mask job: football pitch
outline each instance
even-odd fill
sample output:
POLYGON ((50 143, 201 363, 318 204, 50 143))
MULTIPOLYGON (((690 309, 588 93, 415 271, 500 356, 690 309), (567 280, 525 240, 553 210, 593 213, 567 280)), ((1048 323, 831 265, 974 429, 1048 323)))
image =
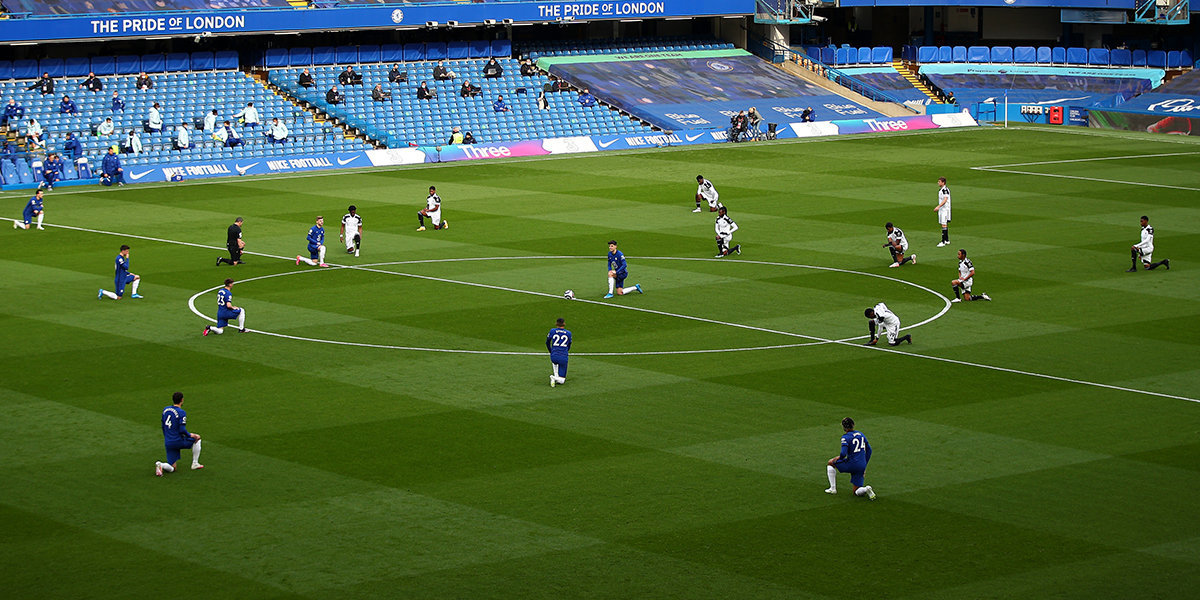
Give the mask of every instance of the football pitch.
MULTIPOLYGON (((1187 138, 1030 127, 780 142, 107 189, 63 188, 46 194, 46 231, 4 229, 3 375, 0 384, 0 574, 10 598, 140 598, 172 593, 209 598, 1068 598, 1189 597, 1200 584, 1200 328, 1200 171, 1200 142, 1187 138), (159 417, 175 390, 185 393, 189 429, 204 436, 203 471, 191 471, 186 450, 176 472, 156 479, 153 462, 165 459, 159 417), (865 477, 879 499, 855 497, 844 474, 836 496, 823 493, 845 416, 852 416, 875 450, 865 477), (743 255, 715 259, 714 214, 693 213, 697 173, 711 179, 737 225, 743 255), (882 301, 899 316, 913 345, 866 347, 865 309, 882 301), (575 336, 566 384, 550 388, 545 336, 560 316, 575 336), (203 336, 226 276, 251 332, 203 336), (643 293, 605 299, 607 240, 617 240, 643 293), (144 299, 96 300, 97 288, 111 289, 113 261, 125 243, 144 299), (1170 268, 1126 273, 1143 214, 1156 229, 1154 260, 1171 259, 1170 268), (950 303, 959 247, 967 250, 987 302, 950 303), (326 218, 329 269, 294 264, 317 214, 326 218), (247 265, 215 267, 229 224, 243 216, 247 265), (919 262, 894 269, 883 245, 887 220, 904 230, 919 262), (351 203, 365 219, 361 257, 345 254, 337 225, 351 203), (940 249, 935 207, 940 175, 953 191, 951 245, 940 249), (415 231, 429 185, 437 185, 449 229, 415 231)), ((18 217, 27 193, 4 193, 5 217, 18 217)))

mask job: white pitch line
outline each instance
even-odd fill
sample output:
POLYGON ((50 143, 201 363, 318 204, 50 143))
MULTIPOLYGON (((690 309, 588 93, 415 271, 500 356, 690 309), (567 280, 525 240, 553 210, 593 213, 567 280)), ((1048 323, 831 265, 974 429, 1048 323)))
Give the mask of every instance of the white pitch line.
POLYGON ((1115 156, 1111 157, 1098 157, 1017 163, 971 167, 970 170, 1069 179, 1124 185, 1131 185, 1190 191, 1200 191, 1200 188, 1154 183, 1128 181, 1050 173, 1035 172, 1012 169, 1009 167, 1019 167, 1121 160, 1170 157, 1177 156, 1198 155, 1200 152, 1177 152, 1169 153, 1115 156))
POLYGON ((970 167, 974 170, 1013 167, 1084 162, 1088 162, 1150 158, 1156 158, 1176 156, 1195 155, 1200 154, 1200 150, 1191 152, 1184 152, 1149 154, 1127 155, 1107 157, 1099 157, 1072 159, 1016 163, 970 167))
MULTIPOLYGON (((1200 399, 1177 395, 1064 377, 991 365, 896 350, 875 346, 865 346, 851 343, 847 340, 835 340, 819 338, 815 336, 804 336, 793 334, 798 337, 806 337, 826 343, 851 346, 856 348, 886 352, 899 355, 1008 373, 1093 387, 1198 403, 1200 399)), ((213 246, 173 240, 62 225, 44 224, 45 226, 138 239, 209 249, 225 249, 213 246)), ((198 312, 193 305, 196 297, 216 289, 215 287, 195 294, 189 301, 189 307, 204 320, 214 320, 198 312)), ((254 255, 287 260, 292 260, 291 258, 272 255, 253 253, 254 255)), ((458 351, 443 349, 431 349, 435 351, 464 353, 469 351, 458 351)), ((261 334, 274 335, 280 337, 292 337, 281 334, 270 334, 266 332, 256 332, 261 334)), ((355 345, 354 343, 338 342, 328 342, 343 345, 355 345)), ((543 356, 542 352, 519 355, 530 355, 543 356)), ((294 274, 294 272, 271 275, 278 276, 294 274)), ((598 303, 607 306, 625 306, 614 304, 598 303)), ((681 351, 677 353, 699 353, 696 351, 681 351)), ((790 345, 782 345, 777 348, 786 348, 790 345)), ((808 343, 791 346, 812 345, 808 343)), ((485 259, 463 259, 467 260, 487 260, 485 259)), ((528 257, 509 257, 515 259, 528 257)), ((705 259, 686 259, 690 260, 707 260, 705 259)), ((438 259, 442 261, 453 259, 438 259)), ((660 259, 667 257, 656 257, 660 259)), ((773 347, 762 347, 765 349, 773 347)))
POLYGON ((1067 175, 994 168, 972 167, 972 170, 1003 173, 1078 180, 1124 185, 1130 185, 1142 187, 1151 187, 1182 190, 1189 191, 1200 191, 1200 188, 1143 182, 1129 181, 1067 175))

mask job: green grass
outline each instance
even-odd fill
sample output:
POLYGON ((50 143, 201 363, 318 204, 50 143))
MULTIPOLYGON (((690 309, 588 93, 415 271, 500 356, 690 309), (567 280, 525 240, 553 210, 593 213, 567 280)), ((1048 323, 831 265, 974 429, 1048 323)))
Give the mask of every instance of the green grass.
MULTIPOLYGON (((1187 597, 1200 583, 1200 526, 1194 490, 1200 485, 1200 368, 1195 325, 1200 306, 1200 174, 1200 145, 1185 139, 1027 127, 601 155, 106 190, 65 188, 47 196, 48 222, 118 234, 51 227, 45 232, 5 230, 0 395, 0 574, 10 598, 137 598, 176 590, 206 598, 840 598, 1187 597), (852 496, 844 475, 839 496, 825 495, 824 461, 836 453, 842 416, 853 416, 876 450, 866 478, 880 494, 876 503, 852 496), (189 428, 204 435, 203 471, 151 476, 163 454, 158 414, 175 390, 186 392, 189 428), (199 335, 205 321, 189 310, 188 299, 232 276, 251 329, 285 335, 199 335), (713 180, 741 229, 742 260, 713 260, 712 215, 690 213, 697 172, 713 180), (909 325, 931 318, 900 350, 860 348, 864 308, 883 300, 909 325), (648 292, 604 302, 565 301, 564 289, 595 301, 606 291, 603 256, 610 237, 629 255, 631 278, 648 292), (568 384, 550 389, 544 335, 560 315, 576 335, 568 384), (96 301, 95 289, 111 286, 112 258, 128 242, 146 300, 96 301), (372 269, 297 268, 292 260, 317 213, 327 217, 331 263, 372 269), (977 269, 976 287, 996 300, 946 306, 958 247, 967 247, 977 269), (1142 213, 1156 228, 1156 258, 1171 257, 1171 271, 1125 273, 1142 213), (358 260, 339 252, 335 224, 350 202, 365 216, 364 253, 358 260), (216 268, 212 263, 234 216, 246 217, 248 265, 216 268), (415 216, 428 185, 437 184, 452 229, 417 233, 415 216), (920 263, 894 270, 882 245, 885 220, 905 228, 920 263), (955 199, 951 247, 940 249, 934 209, 938 176, 947 176, 955 199), (489 354, 400 350, 391 346, 494 352, 489 354), (1029 162, 1015 173, 971 168, 1029 162), (367 347, 317 343, 293 337, 360 343, 367 347), (499 256, 509 260, 412 262, 499 256)), ((195 299, 200 312, 213 314, 214 292, 195 299)), ((5 194, 12 216, 29 194, 5 194)))

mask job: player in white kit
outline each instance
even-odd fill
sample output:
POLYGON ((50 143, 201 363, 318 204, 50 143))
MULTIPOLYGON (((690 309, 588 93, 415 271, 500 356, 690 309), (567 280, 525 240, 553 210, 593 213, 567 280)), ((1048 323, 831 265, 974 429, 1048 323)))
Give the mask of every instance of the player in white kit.
POLYGON ((708 203, 710 212, 716 212, 721 205, 719 201, 719 194, 715 189, 711 182, 707 180, 701 175, 697 175, 698 186, 695 198, 696 206, 692 212, 698 213, 702 211, 702 200, 708 203))
POLYGON ((936 247, 943 247, 949 245, 948 226, 951 220, 951 195, 947 185, 947 181, 945 177, 940 177, 938 180, 939 187, 938 198, 938 203, 935 209, 941 229, 941 240, 936 247))
POLYGON ((1169 270, 1169 259, 1164 259, 1156 263, 1152 261, 1152 255, 1154 248, 1154 232, 1153 227, 1149 225, 1147 216, 1142 216, 1140 220, 1141 226, 1141 241, 1137 244, 1131 247, 1131 255, 1132 263, 1131 268, 1126 272, 1136 272, 1139 258, 1142 262, 1145 269, 1152 270, 1160 266, 1164 266, 1169 270))
POLYGON ((875 307, 866 309, 864 314, 869 320, 870 339, 865 345, 876 345, 878 341, 876 330, 877 325, 882 327, 887 336, 889 346, 896 346, 905 341, 912 345, 912 338, 910 334, 899 337, 900 321, 898 317, 888 309, 884 303, 880 302, 875 307))
POLYGON ((904 254, 908 249, 909 245, 903 231, 889 222, 884 225, 887 233, 886 238, 887 241, 882 246, 888 248, 893 258, 893 262, 889 267, 895 268, 911 261, 912 264, 916 265, 916 257, 915 253, 905 258, 904 254))
POLYGON ((359 257, 361 245, 361 238, 363 229, 361 216, 357 214, 355 205, 348 206, 348 213, 342 217, 340 233, 340 238, 346 245, 346 252, 359 257))
POLYGON ((424 222, 427 217, 431 219, 434 230, 444 229, 448 229, 448 221, 442 221, 441 216, 441 200, 434 186, 430 186, 429 191, 426 208, 418 211, 419 227, 416 231, 425 231, 426 229, 424 222))
POLYGON ((718 216, 715 222, 716 241, 718 246, 719 253, 715 258, 721 258, 733 252, 741 255, 741 248, 740 244, 735 245, 731 248, 729 244, 732 240, 733 233, 738 230, 738 226, 727 214, 727 208, 719 205, 718 216))
POLYGON ((975 274, 975 270, 972 261, 967 258, 967 254, 965 249, 959 249, 958 252, 959 266, 958 264, 959 277, 951 281, 952 287, 956 298, 950 301, 957 304, 963 300, 970 301, 982 300, 989 301, 992 299, 985 293, 981 293, 977 295, 972 295, 973 278, 975 274))

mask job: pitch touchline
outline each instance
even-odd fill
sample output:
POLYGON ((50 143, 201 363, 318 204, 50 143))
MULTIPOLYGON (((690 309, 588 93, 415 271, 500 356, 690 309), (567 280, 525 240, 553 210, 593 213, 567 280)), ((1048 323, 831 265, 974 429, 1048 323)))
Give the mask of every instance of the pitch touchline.
POLYGON ((1087 158, 1018 163, 971 167, 971 170, 991 172, 1070 179, 1126 185, 1132 185, 1191 191, 1200 191, 1200 188, 1153 183, 1147 183, 1050 173, 1033 172, 1012 169, 1008 167, 1017 167, 1103 161, 1195 155, 1200 154, 1200 152, 1178 152, 1154 154, 1087 158))
MULTIPOLYGON (((828 343, 851 346, 859 349, 880 351, 900 355, 1009 373, 1050 380, 1152 396, 1200 403, 1200 399, 1101 383, 978 363, 896 350, 874 346, 865 346, 849 343, 850 338, 846 340, 824 340, 810 336, 805 336, 828 343)), ((158 238, 70 226, 44 223, 48 227, 55 227, 79 231, 132 238, 209 249, 224 249, 215 246, 158 238)), ((205 292, 199 292, 189 300, 189 305, 195 313, 207 320, 211 319, 195 310, 193 300, 205 292)), ((245 253, 254 255, 285 260, 293 260, 287 257, 257 253, 245 253)), ((796 344, 762 348, 785 348, 811 344, 796 344)), ((699 353, 696 351, 679 351, 672 354, 699 353)), ((606 306, 625 306, 623 305, 600 303, 606 306)), ((463 352, 442 349, 446 352, 463 352)), ((338 343, 342 345, 353 345, 352 343, 338 343)), ((278 334, 272 334, 281 337, 289 337, 278 334)), ((413 261, 417 262, 436 262, 434 261, 413 261)), ((273 276, 281 276, 286 274, 277 274, 273 276)))

